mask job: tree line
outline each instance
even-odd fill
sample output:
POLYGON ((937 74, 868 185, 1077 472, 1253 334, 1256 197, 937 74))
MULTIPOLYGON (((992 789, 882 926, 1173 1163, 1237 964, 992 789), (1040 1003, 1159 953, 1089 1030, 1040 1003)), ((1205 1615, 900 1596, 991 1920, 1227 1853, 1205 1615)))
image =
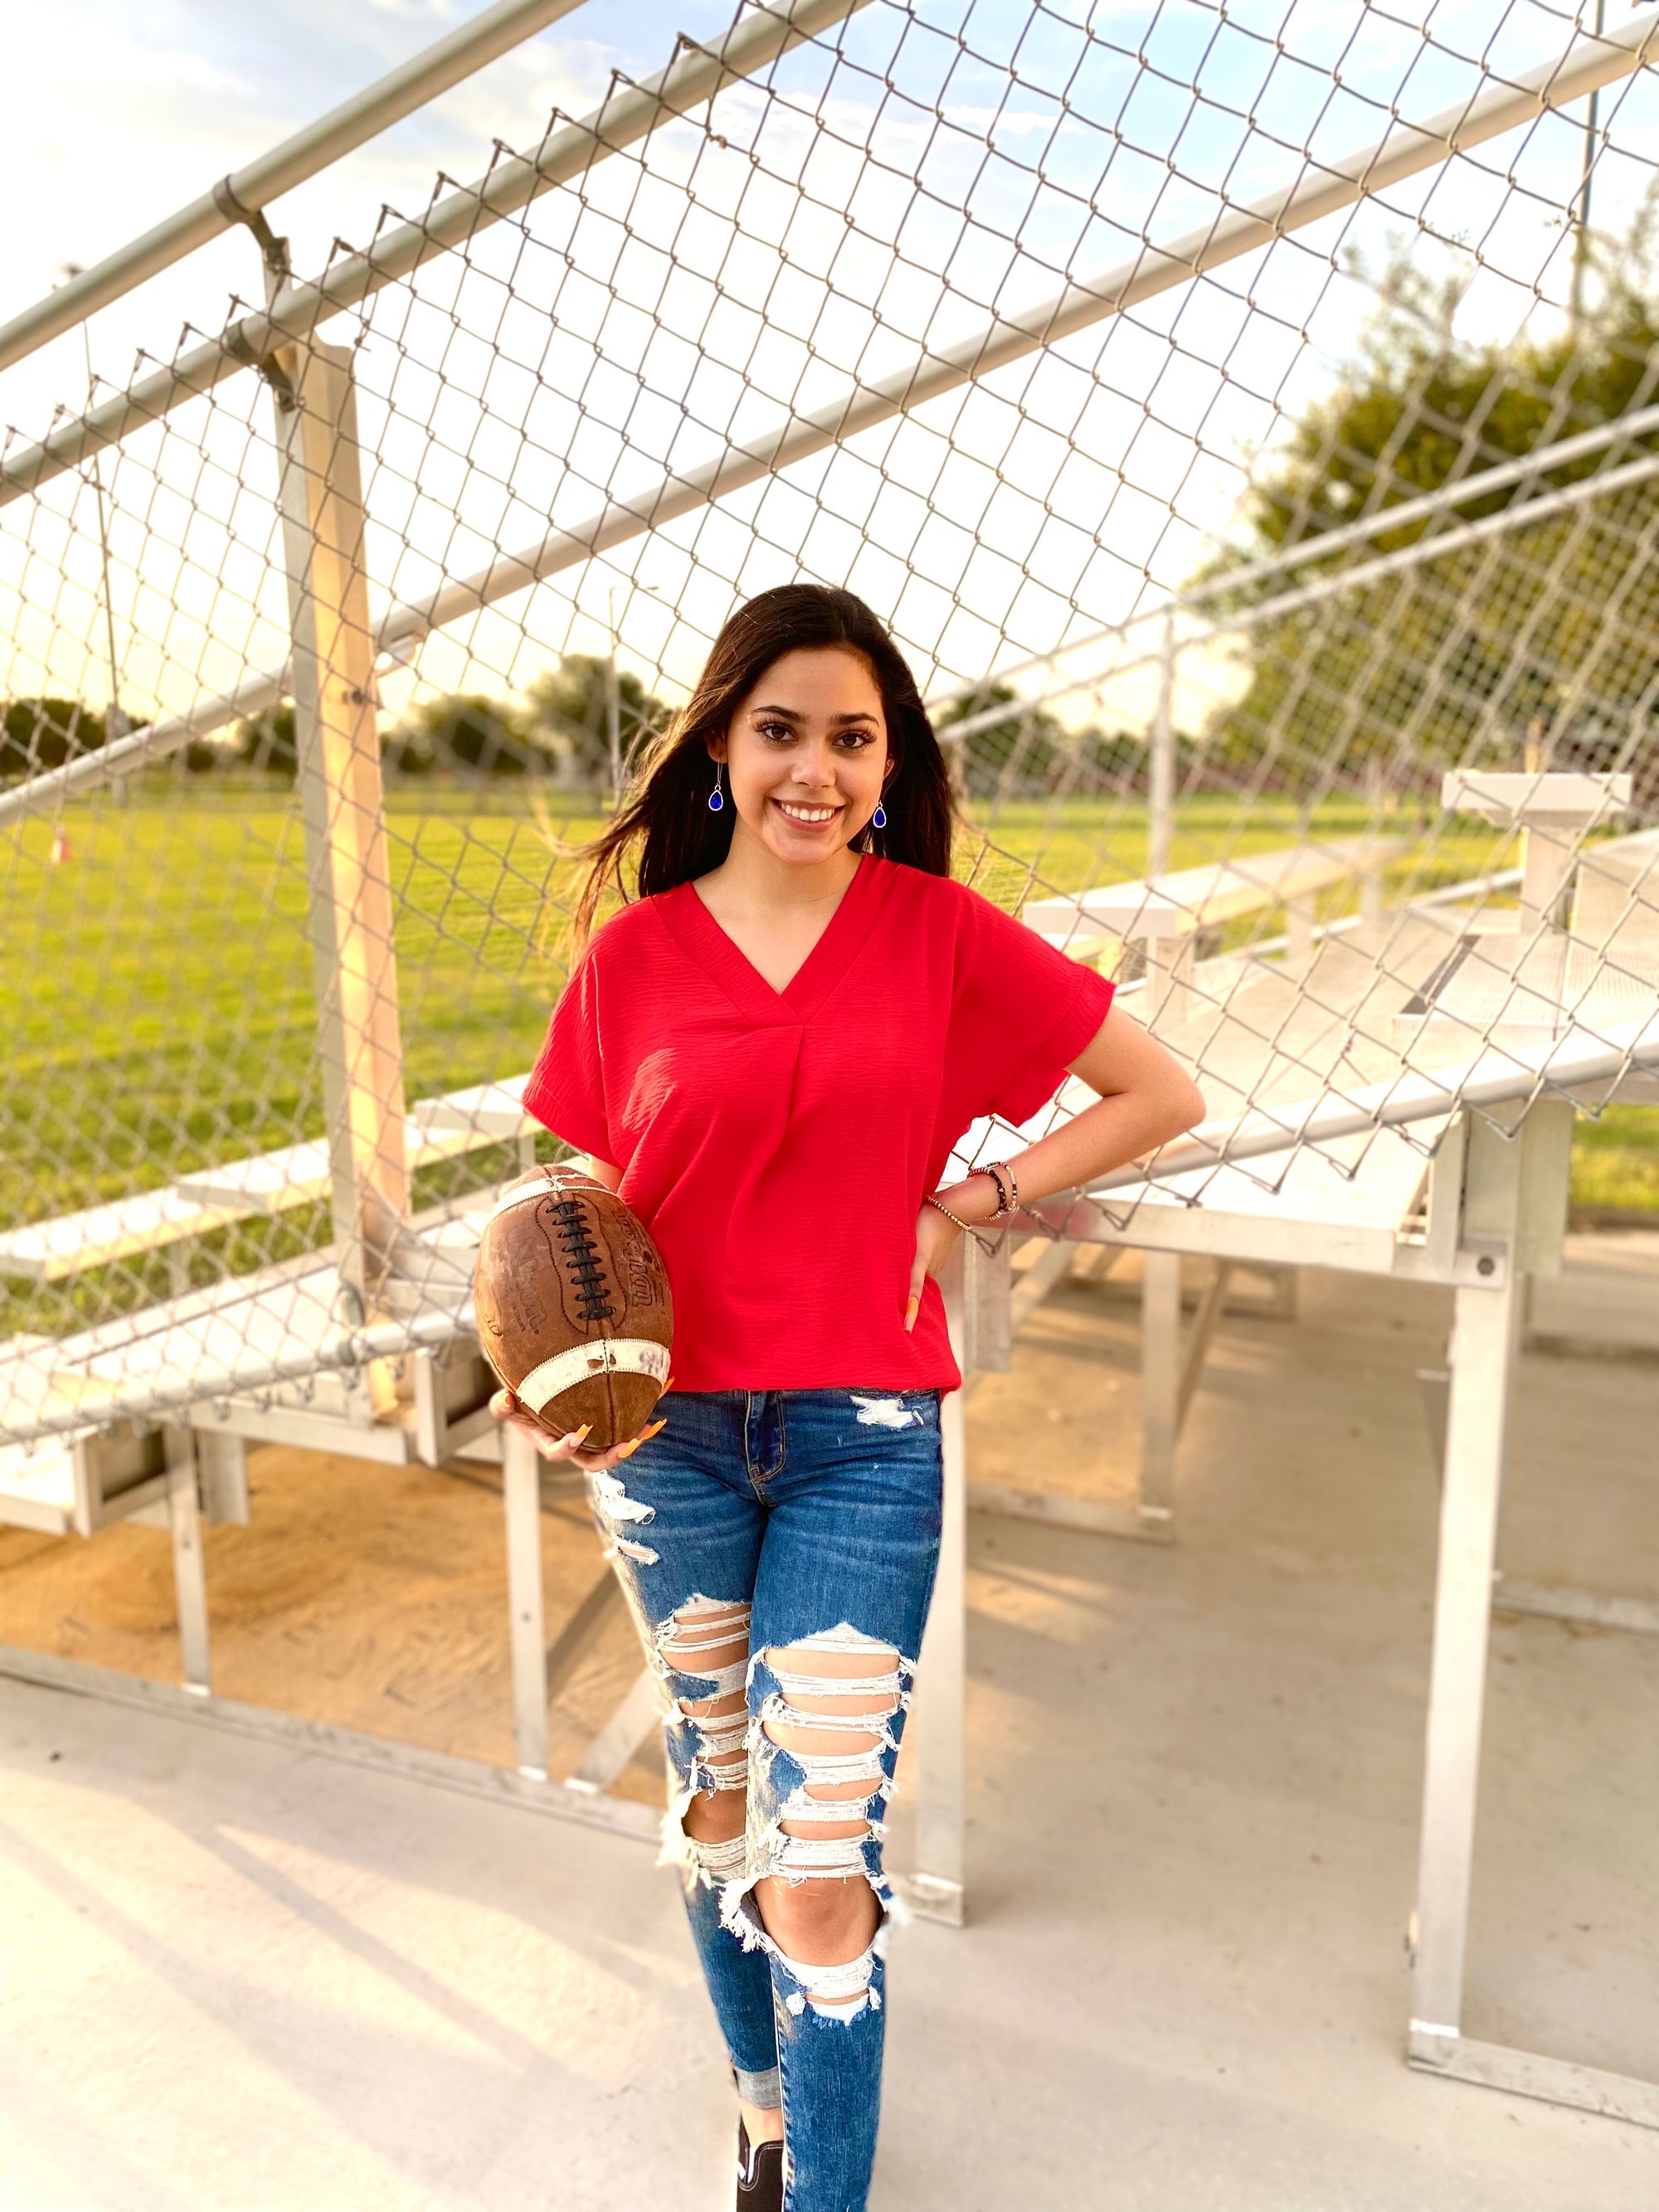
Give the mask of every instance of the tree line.
MULTIPOLYGON (((597 793, 610 790, 612 771, 606 662, 597 656, 568 654, 514 700, 469 692, 442 695, 420 702, 382 732, 382 765, 389 778, 544 776, 571 790, 597 793)), ((977 800, 1123 787, 1141 779, 1145 742, 1133 733, 1066 730, 1049 711, 1022 704, 1010 685, 992 682, 942 712, 936 720, 959 791, 977 800), (950 739, 952 726, 991 710, 994 719, 958 743, 950 739)), ((48 697, 10 702, 0 720, 0 776, 24 778, 103 746, 106 735, 103 715, 76 701, 48 697)), ((236 768, 291 781, 298 772, 295 710, 287 702, 238 724, 222 739, 193 739, 174 757, 175 771, 198 775, 236 768)), ((672 713, 632 672, 621 671, 617 685, 619 749, 625 776, 672 713)))
MULTIPOLYGON (((480 693, 446 694, 420 702, 382 732, 382 766, 392 776, 537 775, 580 791, 608 789, 612 771, 607 661, 601 657, 571 653, 538 678, 520 699, 495 698, 480 693)), ((109 737, 105 717, 99 710, 65 696, 12 699, 0 712, 0 778, 27 778, 102 748, 109 737)), ((222 738, 191 739, 173 759, 184 774, 202 775, 240 768, 291 781, 297 772, 295 710, 285 702, 255 718, 238 721, 222 738)), ((629 670, 616 678, 617 737, 624 769, 668 720, 670 710, 629 670)))
MULTIPOLYGON (((1403 248, 1373 284, 1379 302, 1352 358, 1259 458, 1228 549, 1210 572, 1231 610, 1253 617, 1238 635, 1246 678, 1240 695, 1177 743, 1179 786, 1281 790, 1307 798, 1381 774, 1394 788, 1432 791, 1443 766, 1474 763, 1634 769, 1640 803, 1659 810, 1659 480, 1445 551, 1279 613, 1275 601, 1322 575, 1318 540, 1364 516, 1381 518, 1362 546, 1330 558, 1329 574, 1590 476, 1608 465, 1605 450, 1538 471, 1535 479, 1468 500, 1437 520, 1387 527, 1389 508, 1644 408, 1659 398, 1659 279, 1650 204, 1623 239, 1598 247, 1601 294, 1590 313, 1504 343, 1462 336, 1457 317, 1474 264, 1469 256, 1437 280, 1403 248), (1293 545, 1310 554, 1294 575, 1249 585, 1250 565, 1293 545)), ((612 775, 606 660, 571 653, 511 701, 471 691, 422 701, 382 733, 389 775, 548 776, 573 789, 605 791, 612 775)), ((1073 729, 993 682, 936 718, 960 790, 979 800, 1065 792, 1138 793, 1145 784, 1145 733, 1073 729), (982 728, 953 744, 951 726, 1000 708, 982 728)), ((104 718, 80 702, 14 699, 0 720, 0 776, 31 775, 105 743, 104 718)), ((294 709, 286 705, 181 755, 187 773, 235 765, 290 779, 295 772, 294 709)), ((668 720, 670 710, 629 671, 617 676, 620 749, 625 770, 668 720)), ((1615 450, 1615 461, 1659 449, 1651 430, 1615 450)))
MULTIPOLYGON (((1210 750, 1256 778, 1305 793, 1373 769, 1394 784, 1432 787, 1444 766, 1548 767, 1634 770, 1639 805, 1659 805, 1659 480, 1650 480, 1438 554, 1263 621, 1243 635, 1249 686, 1206 733, 1210 750)), ((1388 509, 1622 417, 1659 399, 1659 325, 1651 204, 1624 238, 1597 247, 1601 293, 1591 312, 1503 343, 1462 336, 1457 318, 1475 265, 1463 255, 1437 280, 1402 247, 1378 282, 1379 303, 1352 362, 1263 459, 1242 509, 1240 537, 1212 573, 1220 579, 1291 545, 1315 549, 1306 566, 1235 595, 1235 610, 1289 596, 1293 588, 1534 499, 1659 448, 1650 430, 1392 532, 1388 509), (1364 544, 1319 565, 1317 540, 1364 516, 1379 520, 1364 544)))

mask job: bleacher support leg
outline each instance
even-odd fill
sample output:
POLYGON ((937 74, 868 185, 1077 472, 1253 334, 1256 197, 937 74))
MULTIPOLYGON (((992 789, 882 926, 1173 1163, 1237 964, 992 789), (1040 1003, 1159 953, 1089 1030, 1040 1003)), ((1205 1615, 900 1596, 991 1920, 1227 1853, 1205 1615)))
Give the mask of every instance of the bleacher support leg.
MULTIPOLYGON (((932 1608, 919 1662, 918 1692, 901 1771, 915 1796, 915 1873, 907 1886, 909 1900, 918 1915, 959 1927, 964 1917, 966 1428, 963 1389, 946 1395, 941 1408, 945 1522, 932 1608)), ((947 1312, 959 1364, 963 1364, 963 1256, 959 1247, 944 1276, 947 1312)))
POLYGON ((1434 2065, 1460 2030, 1492 1582, 1510 1376, 1517 1331, 1518 1279, 1508 1275, 1502 1289, 1459 1288, 1456 1301, 1443 1480, 1414 1950, 1410 2056, 1434 2065))
POLYGON ((1143 1444, 1138 1513, 1143 1534, 1156 1540, 1174 1540, 1175 1461, 1181 1413, 1181 1261, 1178 1254, 1148 1249, 1146 1254, 1142 1298, 1143 1444))
POLYGON ((203 1697, 210 1694, 210 1653, 207 1597, 194 1437, 189 1428, 167 1426, 163 1437, 181 1663, 185 1690, 203 1697))
POLYGON ((531 1440, 509 1425, 503 1428, 503 1488, 508 1577, 511 1662, 518 1768, 532 1778, 545 1778, 548 1760, 547 1668, 544 1586, 541 1547, 539 1456, 531 1440))

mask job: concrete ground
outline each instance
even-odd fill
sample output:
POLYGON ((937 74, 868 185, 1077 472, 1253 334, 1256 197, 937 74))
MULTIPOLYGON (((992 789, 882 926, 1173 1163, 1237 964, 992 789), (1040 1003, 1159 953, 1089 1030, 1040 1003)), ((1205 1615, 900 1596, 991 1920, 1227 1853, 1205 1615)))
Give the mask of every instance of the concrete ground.
MULTIPOLYGON (((971 1926, 907 1929, 894 1947, 886 2117, 874 2212, 1650 2212, 1659 2198, 1659 2134, 1409 2072, 1401 2063, 1436 1503, 1413 1374, 1441 1354, 1447 1309, 1439 1293, 1309 1277, 1300 1323, 1229 1318, 1183 1443, 1181 1545, 1167 1552, 976 1516, 970 1534, 971 1926)), ((638 1844, 206 1729, 0 1681, 0 2209, 11 2212, 707 2212, 730 2204, 729 2116, 714 2034, 672 1886, 638 1844)), ((1624 2071, 1659 2076, 1659 1639, 1498 1616, 1469 1983, 1468 2032, 1624 2071)), ((1524 1364, 1503 1550, 1513 1574, 1651 1597, 1659 1590, 1659 1364, 1531 1354, 1524 1364)), ((977 1474, 1103 1493, 1123 1480, 1136 1440, 1133 1315, 1106 1285, 1060 1291, 1029 1326, 1011 1376, 987 1378, 969 1409, 977 1474)))

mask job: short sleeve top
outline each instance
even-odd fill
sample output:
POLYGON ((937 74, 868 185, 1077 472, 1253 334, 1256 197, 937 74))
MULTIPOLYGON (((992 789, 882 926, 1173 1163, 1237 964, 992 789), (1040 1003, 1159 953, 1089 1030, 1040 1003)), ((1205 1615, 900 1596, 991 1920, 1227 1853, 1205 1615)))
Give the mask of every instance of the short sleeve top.
POLYGON ((525 1093, 527 1109, 571 1145, 619 1168, 621 1194, 653 1236, 674 1291, 676 1386, 691 1390, 870 1387, 888 1391, 957 1386, 939 1284, 928 1282, 913 1333, 903 1330, 918 1210, 969 1125, 992 1113, 1017 1124, 1039 1111, 1105 1018, 1112 987, 965 885, 866 855, 815 948, 784 991, 774 991, 723 931, 690 883, 628 906, 599 932, 572 972, 525 1093))

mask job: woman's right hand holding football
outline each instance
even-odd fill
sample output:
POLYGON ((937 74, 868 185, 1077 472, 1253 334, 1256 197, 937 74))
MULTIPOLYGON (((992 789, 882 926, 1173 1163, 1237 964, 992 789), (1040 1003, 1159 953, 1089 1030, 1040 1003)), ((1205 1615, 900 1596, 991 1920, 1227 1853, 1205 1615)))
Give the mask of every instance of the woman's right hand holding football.
POLYGON ((611 1471, 665 1425, 661 1419, 650 1423, 638 1437, 617 1444, 601 1453, 581 1449, 588 1431, 586 1427, 558 1437, 542 1426, 524 1407, 514 1392, 502 1388, 490 1401, 490 1412, 498 1419, 529 1437, 542 1457, 552 1462, 571 1462, 586 1471, 611 1471))

